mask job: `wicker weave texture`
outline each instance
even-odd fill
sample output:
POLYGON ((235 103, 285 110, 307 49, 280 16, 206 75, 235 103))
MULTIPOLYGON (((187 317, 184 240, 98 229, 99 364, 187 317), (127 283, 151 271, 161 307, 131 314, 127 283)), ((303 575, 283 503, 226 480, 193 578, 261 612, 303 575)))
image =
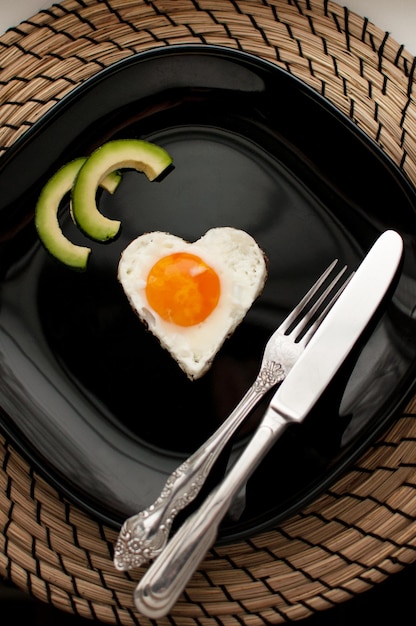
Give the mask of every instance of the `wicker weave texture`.
MULTIPOLYGON (((321 0, 157 0, 65 0, 5 33, 0 39, 0 155, 41 116, 72 89, 107 66, 140 51, 159 46, 190 43, 223 45, 259 55, 297 76, 335 104, 384 149, 412 182, 416 184, 416 90, 414 57, 373 24, 334 3, 321 0)), ((414 399, 393 425, 341 479, 305 509, 278 527, 245 541, 211 550, 169 616, 157 624, 253 626, 299 620, 365 591, 416 559, 416 403, 414 399)), ((68 612, 112 624, 151 624, 135 612, 131 594, 142 570, 127 575, 115 571, 111 560, 116 533, 65 500, 25 460, 5 437, 0 436, 0 574, 37 598, 68 612)))

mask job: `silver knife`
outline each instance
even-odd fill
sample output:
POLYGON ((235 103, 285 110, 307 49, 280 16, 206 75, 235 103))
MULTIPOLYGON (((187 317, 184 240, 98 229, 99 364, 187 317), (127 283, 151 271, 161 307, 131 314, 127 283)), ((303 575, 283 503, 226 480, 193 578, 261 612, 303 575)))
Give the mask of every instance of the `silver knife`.
POLYGON ((134 595, 135 604, 139 612, 151 618, 158 618, 168 614, 209 548, 214 544, 219 526, 233 499, 267 452, 290 423, 299 423, 306 417, 329 384, 373 316, 397 272, 403 253, 403 241, 398 233, 389 229, 378 238, 297 362, 275 394, 258 428, 244 451, 221 483, 215 488, 196 512, 185 521, 137 585, 134 595))

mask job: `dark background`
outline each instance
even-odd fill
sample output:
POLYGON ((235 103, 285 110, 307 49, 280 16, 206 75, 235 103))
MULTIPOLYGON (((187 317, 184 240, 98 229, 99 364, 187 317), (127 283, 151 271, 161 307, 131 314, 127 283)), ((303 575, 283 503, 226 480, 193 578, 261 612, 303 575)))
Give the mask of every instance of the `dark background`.
MULTIPOLYGON (((412 565, 379 584, 371 590, 362 594, 351 600, 324 612, 320 612, 307 619, 295 622, 296 624, 306 626, 358 626, 370 624, 378 626, 414 626, 415 622, 416 565, 412 565)), ((72 614, 60 611, 50 606, 32 599, 28 595, 3 580, 0 584, 0 626, 6 626, 19 622, 33 626, 99 626, 103 623, 80 618, 72 614)))

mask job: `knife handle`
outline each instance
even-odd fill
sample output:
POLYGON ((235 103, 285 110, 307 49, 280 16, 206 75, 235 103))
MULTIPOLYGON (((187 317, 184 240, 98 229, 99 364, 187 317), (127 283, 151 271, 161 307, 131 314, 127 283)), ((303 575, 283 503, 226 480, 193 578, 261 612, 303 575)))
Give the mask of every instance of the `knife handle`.
POLYGON ((288 424, 288 419, 269 408, 263 420, 240 457, 222 482, 211 493, 198 510, 185 521, 168 543, 166 547, 152 564, 138 584, 134 593, 134 602, 139 612, 151 618, 158 618, 167 614, 173 606, 206 553, 215 541, 220 523, 227 511, 234 497, 245 483, 265 454, 288 424), (264 424, 266 417, 268 422, 273 422, 272 428, 268 423, 264 424))

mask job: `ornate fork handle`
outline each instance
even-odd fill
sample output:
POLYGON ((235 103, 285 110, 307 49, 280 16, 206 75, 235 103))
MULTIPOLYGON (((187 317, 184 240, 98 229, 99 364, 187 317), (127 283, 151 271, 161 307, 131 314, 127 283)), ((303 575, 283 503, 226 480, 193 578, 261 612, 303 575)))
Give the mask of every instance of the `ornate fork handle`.
MULTIPOLYGON (((159 497, 151 506, 126 520, 121 528, 114 552, 114 564, 117 570, 124 571, 138 567, 144 563, 157 557, 167 543, 172 524, 177 514, 196 498, 201 489, 210 470, 231 437, 249 413, 266 393, 285 378, 294 358, 294 354, 287 354, 287 363, 280 358, 280 362, 273 360, 264 361, 255 381, 230 415, 210 438, 191 456, 170 475, 159 497)), ((275 353, 282 356, 282 351, 275 353)))

